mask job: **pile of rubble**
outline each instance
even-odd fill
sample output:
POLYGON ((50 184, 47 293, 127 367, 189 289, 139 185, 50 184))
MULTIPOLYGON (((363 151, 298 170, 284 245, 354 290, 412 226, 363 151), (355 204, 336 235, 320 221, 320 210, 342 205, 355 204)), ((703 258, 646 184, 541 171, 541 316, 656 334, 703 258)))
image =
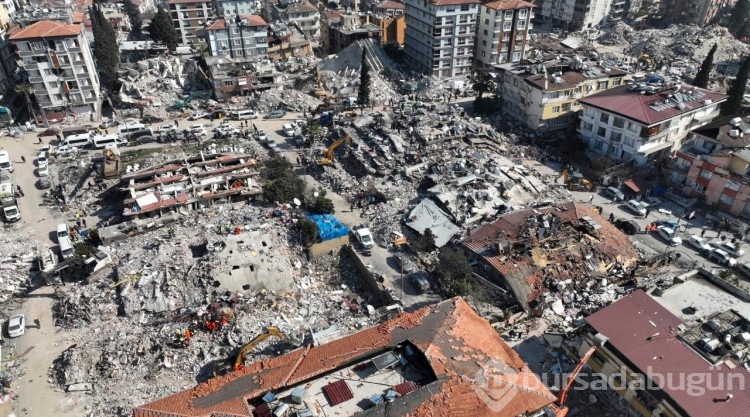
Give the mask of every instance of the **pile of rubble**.
POLYGON ((0 303, 6 302, 23 293, 32 283, 32 277, 36 276, 36 272, 30 272, 37 269, 37 248, 30 243, 27 237, 21 235, 10 230, 5 230, 0 239, 0 251, 3 255, 0 259, 0 297, 0 303))
POLYGON ((297 112, 310 111, 310 109, 315 109, 323 102, 304 92, 292 89, 285 89, 283 90, 268 90, 264 91, 249 103, 252 107, 260 113, 264 114, 272 110, 281 108, 290 109, 297 112))

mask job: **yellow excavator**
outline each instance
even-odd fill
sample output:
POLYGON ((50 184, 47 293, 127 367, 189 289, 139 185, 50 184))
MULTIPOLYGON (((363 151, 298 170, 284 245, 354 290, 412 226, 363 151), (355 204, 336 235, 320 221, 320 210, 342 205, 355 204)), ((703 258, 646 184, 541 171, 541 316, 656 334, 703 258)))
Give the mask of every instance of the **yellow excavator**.
POLYGON ((316 67, 316 81, 317 83, 315 88, 313 88, 312 94, 314 97, 323 98, 328 98, 328 95, 325 89, 323 88, 321 80, 321 76, 319 68, 316 67))
POLYGON ((264 331, 237 350, 236 354, 231 356, 227 359, 214 362, 210 364, 209 377, 215 377, 219 375, 224 375, 231 371, 236 371, 243 368, 245 357, 251 350, 261 342, 273 336, 278 338, 283 341, 287 340, 286 336, 276 327, 267 327, 264 331))
POLYGON ((319 165, 331 165, 334 161, 334 150, 339 146, 344 143, 349 143, 351 139, 349 135, 345 135, 335 141, 328 147, 323 156, 318 162, 319 165))
POLYGON ((579 172, 573 172, 569 173, 567 169, 564 169, 558 178, 558 183, 562 182, 562 183, 566 185, 569 190, 574 191, 590 191, 594 189, 593 184, 588 180, 579 172))

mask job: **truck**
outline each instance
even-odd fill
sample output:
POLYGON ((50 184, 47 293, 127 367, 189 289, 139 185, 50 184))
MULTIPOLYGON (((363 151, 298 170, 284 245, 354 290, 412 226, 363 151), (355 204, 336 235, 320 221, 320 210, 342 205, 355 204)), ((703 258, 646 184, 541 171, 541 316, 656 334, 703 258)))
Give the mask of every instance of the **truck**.
POLYGON ((374 247, 375 243, 372 234, 368 228, 364 227, 359 228, 354 230, 354 234, 356 239, 362 246, 365 250, 369 250, 374 247))
POLYGON ((15 222, 20 220, 21 216, 15 196, 15 188, 12 183, 2 183, 0 186, 0 203, 2 206, 3 216, 6 222, 15 222))

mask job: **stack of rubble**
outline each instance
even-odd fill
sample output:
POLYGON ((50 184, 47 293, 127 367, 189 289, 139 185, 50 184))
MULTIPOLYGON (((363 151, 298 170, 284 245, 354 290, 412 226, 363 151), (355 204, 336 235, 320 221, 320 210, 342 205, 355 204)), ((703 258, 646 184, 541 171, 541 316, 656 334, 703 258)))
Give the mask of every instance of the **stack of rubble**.
POLYGON ((251 101, 250 104, 254 109, 263 114, 275 109, 284 108, 293 110, 298 112, 309 111, 318 107, 322 102, 308 94, 301 91, 290 89, 282 90, 267 90, 262 92, 256 99, 251 101))

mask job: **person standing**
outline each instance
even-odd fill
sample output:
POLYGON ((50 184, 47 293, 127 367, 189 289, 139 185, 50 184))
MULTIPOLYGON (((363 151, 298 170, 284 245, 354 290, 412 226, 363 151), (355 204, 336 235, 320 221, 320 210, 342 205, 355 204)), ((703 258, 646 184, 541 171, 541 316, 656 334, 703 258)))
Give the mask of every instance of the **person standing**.
POLYGON ((588 201, 588 204, 591 204, 593 201, 594 197, 595 196, 591 195, 588 201))

